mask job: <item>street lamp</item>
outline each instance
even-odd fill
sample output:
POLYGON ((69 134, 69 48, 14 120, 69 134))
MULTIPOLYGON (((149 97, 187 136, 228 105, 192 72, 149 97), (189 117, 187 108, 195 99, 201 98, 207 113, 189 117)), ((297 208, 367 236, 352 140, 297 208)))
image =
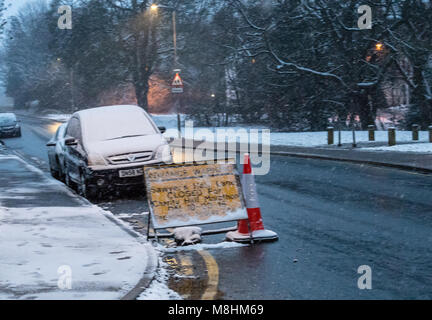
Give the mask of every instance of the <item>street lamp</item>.
POLYGON ((378 52, 383 50, 383 44, 381 42, 377 42, 379 43, 376 43, 375 48, 376 52, 377 50, 378 52))
MULTIPOLYGON (((150 10, 155 13, 157 12, 158 8, 169 9, 167 10, 172 10, 172 17, 173 35, 174 57, 174 73, 177 73, 181 71, 177 68, 177 41, 176 20, 176 8, 169 7, 165 6, 161 6, 155 3, 154 3, 150 5, 150 10)), ((180 103, 178 95, 180 93, 176 93, 176 101, 175 103, 176 107, 177 119, 177 123, 179 138, 181 138, 181 120, 179 112, 179 103, 180 103)))

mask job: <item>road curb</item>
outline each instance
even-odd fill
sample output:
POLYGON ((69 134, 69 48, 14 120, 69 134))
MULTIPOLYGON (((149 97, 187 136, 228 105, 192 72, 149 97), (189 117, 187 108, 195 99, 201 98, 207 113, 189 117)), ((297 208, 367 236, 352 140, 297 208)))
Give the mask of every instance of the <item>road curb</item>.
POLYGON ((413 171, 427 173, 432 173, 432 169, 425 168, 407 165, 394 163, 382 162, 370 160, 366 160, 345 158, 328 156, 314 154, 300 153, 284 152, 278 151, 276 152, 270 152, 271 155, 285 156, 290 157, 304 158, 324 160, 334 161, 347 162, 361 164, 365 164, 377 166, 393 168, 408 171, 413 171))
POLYGON ((149 257, 149 264, 147 265, 142 277, 135 287, 126 294, 121 300, 136 300, 151 284, 155 277, 155 272, 159 266, 158 257, 156 254, 154 249, 149 249, 147 246, 147 253, 149 257))

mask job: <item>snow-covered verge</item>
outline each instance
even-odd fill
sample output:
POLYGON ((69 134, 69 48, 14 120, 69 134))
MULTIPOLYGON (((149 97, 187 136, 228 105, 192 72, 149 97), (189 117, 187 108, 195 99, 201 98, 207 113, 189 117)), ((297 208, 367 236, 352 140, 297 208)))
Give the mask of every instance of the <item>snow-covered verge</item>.
POLYGON ((0 299, 119 299, 135 287, 149 266, 157 266, 157 255, 150 244, 133 237, 122 228, 108 219, 115 220, 111 213, 104 211, 98 207, 73 199, 74 195, 59 183, 45 176, 37 169, 15 156, 11 155, 4 156, 0 155, 0 169, 1 175, 0 196, 0 299), (46 197, 50 192, 53 198, 60 198, 64 205, 31 205, 46 197))
MULTIPOLYGON (((233 142, 237 141, 246 143, 272 145, 308 147, 327 146, 327 131, 315 132, 270 132, 270 137, 267 141, 260 132, 257 136, 244 128, 205 128, 199 127, 194 129, 192 135, 185 134, 184 130, 181 132, 186 139, 203 140, 213 142, 233 142)), ((396 136, 397 142, 407 142, 412 141, 412 135, 411 131, 397 131, 396 136)), ((375 142, 388 142, 388 135, 387 131, 375 131, 375 142)), ((341 131, 341 143, 353 143, 352 131, 341 131)), ((356 131, 356 142, 368 142, 368 131, 356 131)), ((428 141, 428 131, 419 131, 419 141, 428 141)), ((163 134, 167 138, 177 138, 176 132, 172 129, 163 134)), ((334 143, 338 144, 338 132, 334 133, 334 143)))
MULTIPOLYGON (((261 134, 261 130, 267 128, 254 126, 252 127, 193 127, 192 131, 193 135, 187 135, 184 127, 186 115, 181 114, 182 128, 182 135, 188 139, 203 140, 211 142, 229 142, 233 139, 240 142, 244 141, 249 143, 288 146, 313 147, 327 145, 327 131, 311 132, 275 132, 270 130, 270 139, 267 141, 261 134), (250 134, 250 129, 260 130, 258 135, 250 134), (219 131, 220 136, 216 135, 219 131)), ((162 126, 168 129, 164 136, 167 138, 177 138, 177 114, 171 114, 165 115, 151 114, 152 118, 158 126, 162 126)), ((396 142, 407 142, 412 141, 412 132, 398 130, 396 133, 396 142)), ((375 142, 384 142, 388 141, 388 131, 375 131, 375 142)), ((353 143, 352 131, 341 131, 341 143, 353 143)), ((356 142, 368 142, 368 131, 356 131, 356 142)), ((45 117, 58 121, 67 121, 71 115, 63 114, 57 115, 50 114, 45 117)), ((428 131, 419 131, 419 141, 428 141, 428 131)), ((336 130, 333 137, 336 144, 338 141, 338 133, 336 130)))
POLYGON ((53 120, 61 122, 67 122, 71 116, 70 114, 48 114, 43 117, 45 117, 51 120, 53 120))
MULTIPOLYGON (((201 140, 205 140, 211 142, 231 142, 232 139, 242 142, 246 142, 256 144, 264 144, 290 146, 313 147, 327 145, 327 131, 311 132, 275 132, 270 130, 270 140, 263 139, 261 132, 264 127, 212 127, 195 127, 190 131, 193 135, 187 134, 184 125, 185 116, 182 114, 182 136, 188 139, 201 140), (251 134, 251 129, 259 131, 258 135, 251 134)), ((163 135, 167 138, 177 138, 177 115, 152 115, 153 119, 158 126, 164 126, 169 130, 163 135)), ((407 142, 412 141, 412 132, 399 130, 396 133, 396 142, 407 142)), ((375 131, 375 142, 388 142, 388 131, 375 131)), ((363 142, 368 142, 368 131, 355 131, 356 143, 363 142)), ((341 131, 341 143, 353 143, 352 131, 341 131)), ((419 141, 428 141, 428 131, 419 131, 419 141)), ((334 142, 338 143, 338 131, 334 131, 334 142)))
POLYGON ((430 152, 432 155, 432 143, 415 143, 413 144, 407 144, 391 146, 374 147, 368 148, 364 148, 361 150, 370 151, 389 151, 402 152, 423 153, 429 154, 430 152))

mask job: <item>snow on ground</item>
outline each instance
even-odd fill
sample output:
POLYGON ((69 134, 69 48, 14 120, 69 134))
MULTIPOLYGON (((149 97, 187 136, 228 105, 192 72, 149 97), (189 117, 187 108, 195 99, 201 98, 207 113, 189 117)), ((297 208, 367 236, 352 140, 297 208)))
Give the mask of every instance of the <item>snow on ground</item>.
POLYGON ((415 143, 413 144, 407 144, 392 146, 386 146, 378 147, 364 148, 361 150, 370 151, 388 151, 403 152, 424 153, 432 153, 432 143, 415 143))
POLYGON ((0 156, 2 175, 9 175, 16 187, 9 188, 8 184, 0 186, 0 192, 3 196, 0 201, 0 299, 120 299, 139 282, 149 264, 156 265, 157 257, 153 247, 142 239, 134 238, 118 225, 114 216, 98 207, 82 201, 65 187, 44 175, 37 169, 15 156, 0 156), (29 197, 38 198, 50 191, 57 198, 61 197, 63 204, 50 206, 31 205, 32 201, 29 197), (18 182, 23 183, 30 180, 21 187, 18 182))
POLYGON ((71 116, 71 114, 47 114, 45 117, 49 119, 61 122, 67 122, 71 116))
POLYGON ((148 249, 100 214, 100 209, 93 207, 46 207, 24 208, 0 208, 0 250, 1 254, 0 267, 0 299, 120 299, 139 282, 148 263, 148 249), (64 265, 71 270, 71 289, 60 289, 58 284, 62 279, 59 268, 64 265))
POLYGON ((182 298, 179 294, 172 290, 168 287, 167 283, 169 279, 169 275, 167 270, 168 264, 164 262, 160 258, 159 263, 160 268, 155 278, 151 283, 149 287, 136 299, 139 300, 182 300, 182 298))
POLYGON ((193 245, 186 246, 172 247, 174 248, 159 247, 160 251, 168 253, 172 253, 180 251, 191 251, 195 250, 197 251, 201 250, 216 249, 226 249, 245 246, 248 246, 248 244, 243 244, 235 242, 224 241, 219 243, 213 244, 209 244, 201 243, 193 245))
MULTIPOLYGON (((269 129, 262 127, 254 126, 249 128, 244 126, 234 127, 193 127, 190 132, 192 134, 187 134, 184 125, 185 115, 182 115, 182 135, 188 139, 205 140, 210 142, 221 141, 231 142, 232 140, 241 142, 258 143, 276 145, 311 147, 327 145, 327 131, 313 132, 274 132, 270 130, 270 138, 267 140, 262 134, 262 129, 269 129), (254 130, 258 130, 258 135, 250 134, 254 130)), ((151 115, 158 126, 164 126, 169 130, 163 135, 167 138, 177 138, 177 115, 151 115)), ((396 138, 397 142, 407 142, 412 141, 412 131, 396 131, 396 138)), ((388 142, 388 131, 375 131, 375 142, 388 142)), ((363 142, 368 142, 368 131, 355 131, 356 143, 363 142)), ((341 143, 353 143, 352 131, 341 131, 341 143)), ((428 141, 428 131, 419 131, 419 141, 428 141)), ((338 131, 334 131, 334 142, 338 144, 338 131)))
MULTIPOLYGON (((219 141, 225 141, 229 142, 233 139, 241 142, 244 141, 251 143, 258 143, 276 145, 311 147, 327 145, 327 131, 313 132, 275 132, 270 130, 270 136, 269 140, 263 139, 261 132, 266 127, 254 126, 250 127, 242 126, 236 127, 195 127, 191 130, 192 135, 186 135, 187 139, 205 140, 210 142, 219 141), (251 129, 260 131, 258 135, 251 135, 251 129), (216 136, 218 131, 221 136, 216 136)), ((171 114, 165 115, 151 114, 152 118, 158 126, 164 126, 169 130, 163 135, 167 138, 177 138, 177 114, 171 114)), ((412 141, 412 131, 396 131, 396 138, 397 142, 407 142, 412 141)), ((375 131, 375 141, 380 142, 388 142, 388 131, 375 131)), ((368 131, 356 131, 356 142, 368 142, 368 131)), ((341 137, 342 143, 352 143, 352 131, 341 131, 341 137)), ((46 115, 54 120, 63 121, 67 121, 70 115, 52 115, 46 115)), ((428 131, 419 131, 420 141, 428 141, 428 131)), ((182 135, 185 136, 185 125, 186 115, 181 114, 182 128, 182 135)), ((336 144, 338 141, 338 132, 336 130, 333 137, 336 144)))
MULTIPOLYGON (((187 139, 204 140, 211 142, 217 141, 235 142, 233 141, 263 144, 291 146, 312 147, 327 145, 327 131, 317 132, 270 132, 270 136, 268 140, 260 133, 257 135, 252 134, 244 128, 194 128, 193 135, 184 135, 184 129, 182 133, 187 139), (221 136, 218 137, 217 131, 221 136)), ((397 142, 407 142, 412 141, 412 135, 411 131, 397 131, 396 136, 397 142)), ((388 142, 388 135, 387 131, 375 131, 375 142, 388 142)), ((356 142, 368 142, 368 131, 356 131, 356 142)), ((352 131, 341 131, 341 139, 342 143, 352 143, 352 131)), ((420 141, 428 141, 428 131, 420 131, 419 134, 420 141)), ((169 130, 164 134, 167 138, 172 137, 177 137, 173 130, 169 130)), ((336 145, 338 142, 338 135, 335 131, 334 140, 336 145)))

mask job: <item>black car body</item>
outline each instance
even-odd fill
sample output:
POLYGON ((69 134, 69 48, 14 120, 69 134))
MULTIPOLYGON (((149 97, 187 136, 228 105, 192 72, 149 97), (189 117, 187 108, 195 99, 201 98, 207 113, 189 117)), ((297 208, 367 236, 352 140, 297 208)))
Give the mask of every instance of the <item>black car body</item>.
POLYGON ((21 137, 21 128, 17 119, 14 113, 0 113, 0 137, 21 137))
POLYGON ((61 124, 57 129, 55 134, 50 141, 46 144, 48 153, 49 164, 51 175, 56 178, 62 180, 64 179, 64 155, 66 147, 64 142, 65 138, 66 128, 66 124, 61 124))

